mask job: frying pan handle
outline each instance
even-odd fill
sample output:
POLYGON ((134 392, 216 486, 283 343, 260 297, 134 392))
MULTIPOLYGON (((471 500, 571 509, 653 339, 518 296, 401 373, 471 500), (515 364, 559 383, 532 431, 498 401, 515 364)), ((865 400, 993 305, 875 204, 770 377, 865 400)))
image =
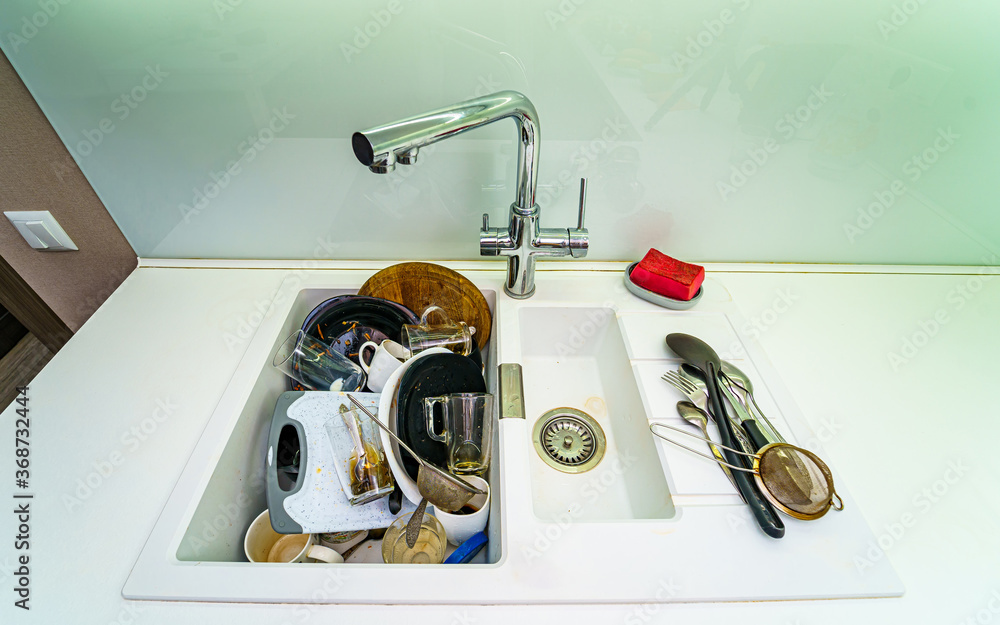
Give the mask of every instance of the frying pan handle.
MULTIPOLYGON (((750 508, 756 521, 764 533, 773 538, 783 538, 785 529, 783 523, 770 503, 766 501, 745 472, 741 471, 734 471, 733 475, 738 489, 750 508)), ((726 415, 722 401, 722 394, 719 387, 718 374, 714 366, 710 364, 706 375, 712 411, 716 415, 726 415)), ((724 416, 717 419, 717 423, 722 444, 727 447, 733 447, 732 425, 724 416)), ((735 465, 744 466, 742 459, 739 455, 729 450, 723 449, 724 454, 728 462, 735 465)))

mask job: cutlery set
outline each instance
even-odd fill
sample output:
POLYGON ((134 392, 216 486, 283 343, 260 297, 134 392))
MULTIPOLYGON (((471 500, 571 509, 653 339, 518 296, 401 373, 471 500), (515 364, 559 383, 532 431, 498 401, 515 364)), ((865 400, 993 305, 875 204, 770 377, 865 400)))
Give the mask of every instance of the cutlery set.
POLYGON ((654 435, 718 463, 751 511, 760 528, 770 537, 784 537, 785 526, 775 509, 800 520, 820 519, 831 507, 839 510, 844 507, 834 488, 832 474, 826 464, 813 453, 787 443, 759 407, 752 394, 752 383, 746 375, 731 363, 722 361, 711 346, 691 335, 676 333, 666 336, 667 346, 685 361, 679 369, 665 373, 661 378, 689 399, 677 403, 678 414, 701 429, 703 437, 660 423, 651 423, 650 428, 654 435), (701 453, 656 432, 655 428, 671 429, 707 442, 713 456, 701 453), (721 444, 716 444, 708 435, 707 422, 710 417, 717 426, 721 444))

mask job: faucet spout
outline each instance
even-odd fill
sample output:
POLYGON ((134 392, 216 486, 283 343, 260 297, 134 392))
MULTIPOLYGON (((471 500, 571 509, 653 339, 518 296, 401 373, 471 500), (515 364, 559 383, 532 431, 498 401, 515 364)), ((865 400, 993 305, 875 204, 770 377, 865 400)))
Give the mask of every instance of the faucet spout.
POLYGON ((397 163, 406 164, 415 161, 417 149, 486 125, 501 119, 512 118, 516 124, 518 139, 518 156, 517 187, 515 204, 524 210, 530 210, 535 203, 538 163, 539 129, 537 112, 528 98, 517 91, 503 91, 430 111, 426 113, 354 133, 352 140, 353 150, 359 161, 376 173, 389 173, 397 163))

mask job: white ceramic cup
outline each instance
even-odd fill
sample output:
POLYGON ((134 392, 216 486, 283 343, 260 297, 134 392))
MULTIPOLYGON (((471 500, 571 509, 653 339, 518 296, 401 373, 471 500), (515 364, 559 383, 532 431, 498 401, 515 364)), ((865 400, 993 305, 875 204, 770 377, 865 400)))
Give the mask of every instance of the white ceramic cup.
POLYGON ((401 366, 408 355, 407 351, 397 342, 387 339, 380 345, 370 341, 362 344, 358 353, 359 366, 367 373, 367 387, 373 392, 381 392, 392 373, 401 366), (374 350, 369 362, 366 362, 365 354, 368 349, 374 350))
POLYGON ((280 562, 284 563, 303 562, 308 558, 329 563, 344 563, 343 557, 333 549, 317 544, 316 534, 279 534, 272 529, 269 513, 266 509, 256 518, 247 531, 244 543, 245 556, 252 562, 280 562))
POLYGON ((433 514, 445 529, 448 541, 455 546, 459 546, 474 535, 486 529, 491 498, 489 485, 486 480, 477 476, 462 476, 462 478, 480 490, 486 490, 485 494, 476 494, 466 505, 477 509, 475 513, 465 514, 448 513, 435 508, 433 514))

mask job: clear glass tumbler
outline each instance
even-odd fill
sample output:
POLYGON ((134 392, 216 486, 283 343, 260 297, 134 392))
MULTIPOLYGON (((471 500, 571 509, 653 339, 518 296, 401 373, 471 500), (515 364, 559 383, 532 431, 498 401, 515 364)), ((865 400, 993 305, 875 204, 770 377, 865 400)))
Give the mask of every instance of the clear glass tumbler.
POLYGON ((390 468, 381 443, 381 437, 377 427, 368 416, 352 409, 331 417, 326 421, 325 426, 333 451, 339 477, 345 494, 351 505, 361 505, 372 502, 389 494, 394 490, 394 483, 390 468))
POLYGON ((366 375, 360 366, 319 340, 298 330, 287 338, 278 349, 271 364, 287 376, 297 381, 308 389, 320 391, 338 391, 349 392, 361 390, 365 385, 366 375))
POLYGON ((438 564, 443 563, 447 547, 447 536, 444 528, 438 520, 430 514, 425 514, 422 519, 417 540, 413 548, 408 547, 405 537, 406 527, 413 513, 409 513, 398 518, 387 529, 383 538, 382 547, 383 562, 391 564, 438 564))

